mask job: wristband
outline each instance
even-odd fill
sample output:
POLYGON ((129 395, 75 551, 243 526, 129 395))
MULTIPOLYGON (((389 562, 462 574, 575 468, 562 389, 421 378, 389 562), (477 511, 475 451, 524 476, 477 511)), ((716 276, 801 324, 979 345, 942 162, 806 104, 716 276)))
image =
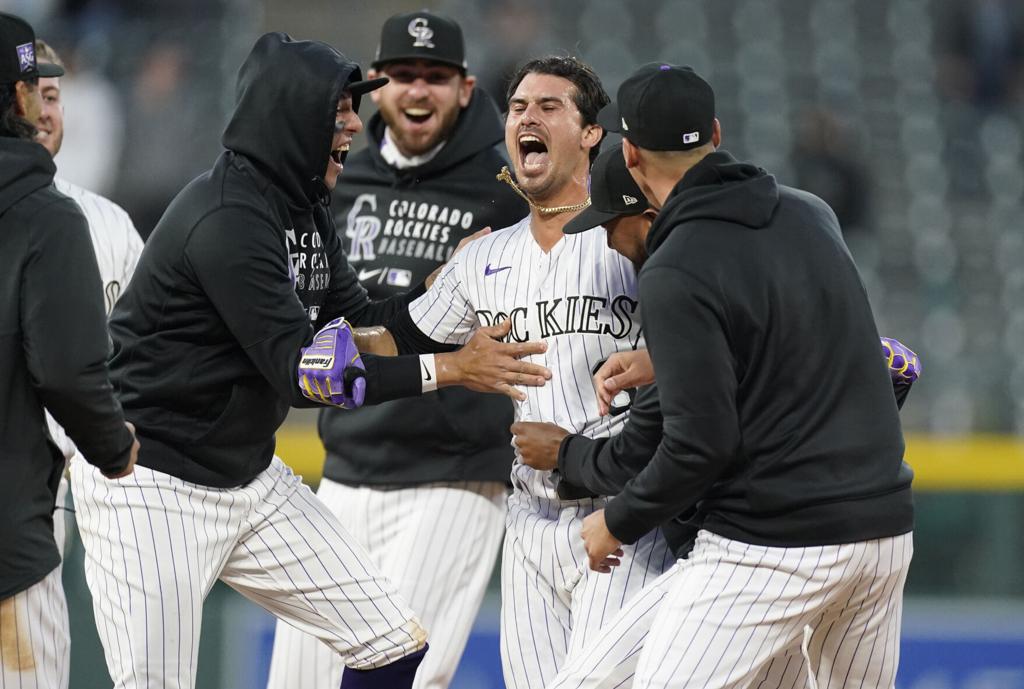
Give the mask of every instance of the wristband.
POLYGON ((424 354, 419 357, 420 362, 422 389, 423 393, 431 392, 437 390, 437 386, 436 363, 434 354, 424 354))

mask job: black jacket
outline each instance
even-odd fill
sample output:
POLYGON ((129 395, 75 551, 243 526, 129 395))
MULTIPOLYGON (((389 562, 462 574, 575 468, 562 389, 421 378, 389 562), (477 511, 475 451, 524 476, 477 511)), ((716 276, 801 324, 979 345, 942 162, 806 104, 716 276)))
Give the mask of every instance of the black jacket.
POLYGON ((109 345, 101 283, 87 223, 75 202, 55 190, 52 184, 55 167, 47 151, 37 143, 4 137, 0 138, 0 600, 15 594, 43 579, 59 563, 52 518, 58 481, 64 468, 64 457, 49 438, 43 413, 44 404, 90 462, 109 474, 125 468, 133 441, 111 387, 106 366, 109 345))
MULTIPOLYGON (((461 114, 447 143, 432 160, 420 166, 400 170, 389 165, 379 153, 386 126, 378 113, 369 123, 370 147, 351 157, 334 195, 335 220, 350 262, 354 264, 372 298, 385 298, 420 282, 449 257, 460 240, 482 227, 503 228, 521 219, 529 210, 524 202, 494 176, 506 162, 498 149, 504 136, 499 114, 490 98, 478 90, 461 114)), ((346 484, 409 484, 447 480, 508 480, 513 456, 509 427, 512 421, 512 405, 504 396, 476 393, 456 386, 423 396, 350 411, 322 410, 318 427, 327 451, 324 476, 346 484)))
POLYGON ((667 520, 696 507, 695 523, 719 535, 761 545, 800 546, 855 542, 905 533, 913 529, 912 470, 902 461, 904 446, 897 408, 868 300, 832 210, 815 196, 780 185, 764 171, 716 151, 690 170, 673 190, 646 240, 650 257, 640 273, 640 303, 659 390, 664 434, 651 462, 607 507, 607 525, 615 536, 628 543, 667 520))
MULTIPOLYGON (((606 438, 592 438, 572 433, 564 438, 558 451, 558 469, 565 482, 596 495, 618 495, 631 479, 641 472, 651 460, 661 440, 663 420, 660 408, 657 384, 639 388, 629 411, 629 418, 619 434, 606 438)), ((677 557, 684 557, 691 548, 698 528, 690 522, 692 511, 677 515, 660 525, 668 545, 677 557)))
MULTIPOLYGON (((558 452, 558 468, 565 481, 597 495, 616 495, 635 476, 646 467, 654 455, 662 438, 663 421, 656 384, 640 388, 630 409, 628 420, 620 433, 608 438, 593 438, 572 434, 563 439, 558 452)), ((696 521, 698 516, 695 509, 691 508, 660 525, 666 540, 677 557, 685 557, 691 549, 700 524, 696 521)), ((893 392, 898 408, 902 408, 911 386, 910 382, 893 382, 893 392)))
MULTIPOLYGON (((357 66, 323 43, 293 41, 283 34, 268 34, 260 38, 239 73, 237 106, 222 139, 226 149, 212 169, 189 184, 172 202, 148 241, 128 288, 113 310, 111 328, 115 348, 111 371, 127 415, 136 425, 142 445, 139 464, 200 484, 224 488, 244 484, 266 468, 273 456, 275 433, 291 405, 312 406, 301 395, 295 378, 300 349, 325 322, 341 314, 358 324, 382 323, 406 303, 403 297, 372 305, 345 259, 328 210, 322 177, 327 165, 338 99, 348 81, 360 78, 357 66)), ((417 390, 420 385, 418 360, 412 356, 409 379, 417 390)))

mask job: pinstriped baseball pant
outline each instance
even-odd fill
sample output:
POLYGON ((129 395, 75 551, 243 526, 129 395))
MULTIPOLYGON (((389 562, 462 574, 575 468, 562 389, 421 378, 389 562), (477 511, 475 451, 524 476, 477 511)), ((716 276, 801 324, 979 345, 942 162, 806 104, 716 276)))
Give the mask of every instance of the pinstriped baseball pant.
POLYGON ((86 554, 85 571, 108 667, 116 688, 194 687, 203 601, 218 578, 282 619, 331 646, 352 667, 367 669, 384 665, 423 647, 426 634, 394 588, 370 562, 369 556, 291 470, 275 457, 270 466, 250 483, 236 489, 217 489, 197 485, 140 466, 126 478, 110 481, 85 462, 72 462, 72 487, 76 500, 78 522, 86 554))
POLYGON ((547 689, 604 689, 632 687, 748 687, 756 689, 795 689, 799 687, 893 687, 898 663, 903 585, 912 554, 912 534, 844 545, 798 548, 773 548, 744 544, 703 531, 692 553, 639 594, 578 654, 571 659, 547 689))
POLYGON ((502 563, 501 653, 506 686, 510 689, 540 689, 552 681, 561 668, 586 647, 590 639, 647 585, 655 581, 675 560, 659 529, 648 534, 633 545, 625 546, 621 564, 612 574, 600 574, 590 571, 580 532, 583 518, 606 505, 606 497, 566 502, 536 497, 517 491, 510 499, 502 563))
MULTIPOLYGON (((70 660, 69 622, 65 595, 62 584, 63 562, 42 580, 29 588, 0 602, 0 689, 67 689, 69 682, 70 660)), ((63 559, 66 525, 65 503, 68 487, 63 477, 59 484, 53 518, 55 539, 59 553, 63 559)))
MULTIPOLYGON (((413 689, 443 689, 448 686, 457 668, 496 560, 505 525, 506 489, 502 482, 443 482, 391 489, 346 486, 323 478, 317 494, 368 551, 375 562, 409 602, 428 631, 431 645, 416 673, 413 689)), ((340 658, 314 639, 279 621, 277 628, 267 689, 337 689, 344 670, 340 658)))
POLYGON ((62 569, 59 565, 43 579, 25 590, 0 601, 0 689, 67 689, 69 680, 70 658, 70 645, 67 607, 61 579, 62 569))

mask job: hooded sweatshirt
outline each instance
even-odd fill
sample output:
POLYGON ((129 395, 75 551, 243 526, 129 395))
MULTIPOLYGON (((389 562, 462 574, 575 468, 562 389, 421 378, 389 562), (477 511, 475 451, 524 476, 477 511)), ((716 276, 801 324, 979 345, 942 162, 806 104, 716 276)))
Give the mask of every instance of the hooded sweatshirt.
POLYGON ((903 461, 904 445, 896 403, 867 296, 831 208, 811 194, 777 184, 774 176, 717 151, 693 167, 674 188, 646 238, 650 257, 640 273, 640 301, 648 344, 657 378, 664 433, 650 463, 609 503, 605 519, 612 534, 628 543, 672 517, 694 510, 692 523, 717 534, 748 543, 772 546, 809 546, 855 542, 903 534, 913 529, 912 472, 903 461))
MULTIPOLYGON (((478 89, 458 119, 450 136, 438 154, 422 165, 400 170, 388 164, 380 153, 386 127, 379 113, 369 121, 370 147, 353 156, 335 193, 335 216, 345 250, 372 298, 386 298, 423 281, 430 272, 448 260, 460 240, 483 227, 502 228, 512 225, 527 213, 527 205, 507 186, 494 178, 506 162, 496 146, 502 146, 503 130, 499 114, 490 98, 478 89)), ((323 475, 332 480, 348 484, 404 485, 434 481, 477 480, 508 481, 513 455, 511 443, 512 404, 503 396, 477 393, 453 386, 429 394, 351 411, 326 409, 320 413, 320 434, 328 452, 323 475)))
POLYGON ((43 579, 59 562, 52 519, 58 482, 64 467, 64 458, 48 435, 43 410, 46 406, 89 461, 107 473, 117 473, 127 465, 132 439, 110 385, 105 361, 109 350, 101 283, 86 220, 75 203, 52 187, 55 166, 45 148, 33 142, 3 136, 0 140, 0 600, 15 594, 43 579))
MULTIPOLYGON (((172 202, 146 244, 131 283, 113 311, 111 325, 114 348, 111 371, 127 416, 136 424, 142 445, 138 464, 213 488, 246 484, 271 463, 276 433, 290 406, 313 406, 301 394, 295 378, 300 350, 325 323, 341 314, 357 325, 383 323, 406 303, 404 297, 372 304, 346 261, 325 202, 329 197, 323 181, 331 146, 337 103, 347 83, 361 79, 359 68, 325 43, 291 40, 287 35, 276 33, 261 36, 239 72, 236 107, 222 139, 226 149, 211 170, 191 182, 172 202)), ((399 357, 393 363, 406 366, 413 393, 421 387, 417 357, 399 357)), ((375 387, 368 375, 368 392, 375 387)))

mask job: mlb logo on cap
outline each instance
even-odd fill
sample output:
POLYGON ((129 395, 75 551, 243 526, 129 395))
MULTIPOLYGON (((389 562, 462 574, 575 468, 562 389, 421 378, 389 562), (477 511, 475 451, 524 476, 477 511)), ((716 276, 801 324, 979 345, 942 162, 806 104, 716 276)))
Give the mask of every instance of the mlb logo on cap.
POLYGON ((712 141, 715 117, 715 98, 711 86, 690 68, 659 63, 650 63, 641 67, 623 82, 618 90, 616 102, 606 105, 598 115, 598 123, 608 131, 620 133, 635 146, 654 151, 688 150, 712 141))

